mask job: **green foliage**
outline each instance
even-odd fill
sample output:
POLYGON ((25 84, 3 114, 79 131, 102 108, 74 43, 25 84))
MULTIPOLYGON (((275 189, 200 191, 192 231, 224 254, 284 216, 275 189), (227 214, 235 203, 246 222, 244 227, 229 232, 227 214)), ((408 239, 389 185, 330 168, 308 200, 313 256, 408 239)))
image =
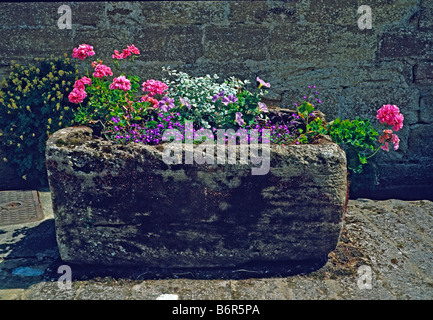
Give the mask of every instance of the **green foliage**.
POLYGON ((342 120, 338 118, 328 124, 324 124, 321 119, 316 118, 308 124, 307 123, 305 133, 301 129, 300 143, 307 143, 313 140, 319 135, 328 135, 333 141, 341 146, 345 150, 348 161, 348 170, 357 173, 361 173, 363 169, 363 165, 367 164, 367 159, 375 154, 374 150, 378 151, 376 144, 378 133, 367 119, 356 118, 355 120, 342 120))
POLYGON ((46 141, 50 135, 61 128, 73 124, 74 114, 74 105, 69 102, 67 94, 77 77, 78 71, 66 56, 64 57, 52 57, 45 59, 35 59, 35 63, 23 66, 11 61, 11 72, 8 77, 4 78, 1 84, 0 97, 0 122, 1 142, 6 153, 5 161, 16 167, 19 175, 30 182, 46 184, 45 153, 46 141))
POLYGON ((86 125, 94 125, 98 122, 100 124, 106 123, 113 117, 120 119, 119 125, 123 127, 129 127, 133 121, 141 120, 147 113, 147 107, 151 104, 148 102, 136 101, 135 94, 140 87, 140 78, 136 76, 127 76, 131 84, 131 89, 126 93, 121 90, 111 90, 109 87, 111 83, 106 77, 102 78, 92 77, 92 85, 86 88, 87 93, 89 98, 79 106, 75 116, 75 122, 86 125))
POLYGON ((354 120, 342 120, 338 118, 328 125, 328 132, 333 141, 342 146, 342 147, 346 152, 348 160, 348 169, 356 173, 362 172, 362 166, 367 164, 367 160, 377 148, 376 144, 378 133, 372 126, 372 124, 366 119, 357 118, 354 120))

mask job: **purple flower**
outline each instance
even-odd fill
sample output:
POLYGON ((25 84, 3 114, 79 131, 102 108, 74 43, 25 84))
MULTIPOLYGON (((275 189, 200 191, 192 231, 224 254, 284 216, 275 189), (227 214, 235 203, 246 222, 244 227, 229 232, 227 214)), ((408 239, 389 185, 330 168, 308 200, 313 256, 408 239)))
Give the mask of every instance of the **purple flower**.
POLYGON ((187 99, 181 98, 179 98, 180 102, 181 102, 181 106, 185 106, 189 109, 191 109, 191 105, 192 104, 188 103, 187 99))
POLYGON ((223 91, 220 92, 220 93, 213 96, 212 97, 212 102, 215 102, 219 99, 224 97, 225 92, 223 91))
POLYGON ((245 122, 242 118, 242 113, 238 112, 236 112, 235 117, 235 122, 240 126, 246 125, 245 124, 245 122))
POLYGON ((259 89, 263 86, 267 88, 270 88, 270 83, 267 83, 263 81, 263 80, 258 77, 256 79, 259 83, 259 89))
POLYGON ((227 97, 223 97, 222 102, 224 104, 227 106, 230 103, 236 103, 238 99, 235 95, 230 95, 227 97))
POLYGON ((174 99, 171 99, 166 96, 161 100, 159 101, 158 106, 162 111, 166 112, 175 107, 174 103, 174 99))
POLYGON ((268 109, 265 103, 260 102, 259 101, 258 106, 260 110, 260 111, 267 112, 268 112, 268 109))
POLYGON ((117 123, 121 120, 117 117, 112 117, 111 120, 115 123, 117 123))

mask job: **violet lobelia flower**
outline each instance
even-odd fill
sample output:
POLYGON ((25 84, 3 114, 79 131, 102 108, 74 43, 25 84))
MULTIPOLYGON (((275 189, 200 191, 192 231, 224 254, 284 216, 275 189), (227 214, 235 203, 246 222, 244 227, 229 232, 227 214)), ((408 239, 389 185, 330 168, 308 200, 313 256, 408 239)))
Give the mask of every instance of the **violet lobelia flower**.
POLYGON ((238 112, 236 112, 235 117, 235 122, 240 126, 246 125, 245 124, 245 122, 242 118, 242 113, 238 112))

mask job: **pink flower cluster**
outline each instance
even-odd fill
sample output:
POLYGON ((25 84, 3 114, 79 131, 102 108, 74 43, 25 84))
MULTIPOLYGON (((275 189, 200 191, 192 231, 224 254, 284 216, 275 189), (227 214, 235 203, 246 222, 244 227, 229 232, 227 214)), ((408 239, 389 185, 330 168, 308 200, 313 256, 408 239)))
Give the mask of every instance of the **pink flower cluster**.
POLYGON ((112 56, 113 59, 117 59, 120 60, 128 57, 132 55, 132 54, 139 55, 140 53, 139 49, 137 48, 133 45, 128 45, 126 49, 123 49, 122 53, 118 53, 120 52, 118 50, 114 50, 114 54, 112 56))
POLYGON ((377 118, 381 124, 386 124, 392 126, 392 130, 388 129, 383 130, 383 134, 379 138, 379 143, 384 144, 380 148, 386 151, 389 151, 389 144, 390 142, 394 144, 394 150, 398 150, 400 140, 398 136, 392 132, 400 130, 403 126, 404 116, 400 112, 399 108, 395 105, 383 105, 377 112, 377 118))
POLYGON ((394 131, 398 131, 399 130, 403 127, 403 123, 404 117, 400 112, 399 108, 395 105, 391 105, 389 104, 387 105, 383 105, 377 112, 377 118, 382 125, 384 123, 391 126, 394 131))
POLYGON ((75 58, 79 58, 77 59, 84 60, 87 56, 91 56, 95 55, 95 53, 92 46, 85 44, 81 44, 78 48, 74 48, 73 51, 72 57, 75 58))
POLYGON ((109 89, 113 90, 116 89, 120 89, 126 91, 130 90, 131 88, 131 83, 129 79, 128 79, 124 76, 120 76, 118 77, 113 79, 113 82, 110 84, 109 89))
POLYGON ((155 81, 154 79, 150 79, 142 84, 142 89, 144 92, 148 92, 148 94, 151 98, 152 97, 156 94, 163 95, 165 90, 169 89, 168 88, 168 86, 164 83, 160 81, 155 81))
POLYGON ((158 107, 158 103, 160 103, 156 99, 148 95, 143 96, 140 100, 140 101, 145 102, 150 102, 155 108, 158 107))
POLYGON ((68 98, 71 103, 81 103, 86 98, 87 94, 85 90, 85 85, 91 85, 91 79, 87 78, 88 77, 84 77, 82 78, 77 80, 74 85, 74 88, 69 95, 68 98))
POLYGON ((386 129, 387 130, 383 130, 383 135, 379 137, 379 141, 381 144, 385 144, 380 148, 386 151, 389 151, 389 142, 390 142, 394 144, 394 150, 396 150, 399 148, 399 144, 400 140, 396 134, 394 134, 392 130, 386 129))
POLYGON ((110 67, 107 66, 99 63, 95 67, 95 71, 93 74, 94 78, 95 77, 101 78, 107 76, 112 76, 113 74, 110 67))

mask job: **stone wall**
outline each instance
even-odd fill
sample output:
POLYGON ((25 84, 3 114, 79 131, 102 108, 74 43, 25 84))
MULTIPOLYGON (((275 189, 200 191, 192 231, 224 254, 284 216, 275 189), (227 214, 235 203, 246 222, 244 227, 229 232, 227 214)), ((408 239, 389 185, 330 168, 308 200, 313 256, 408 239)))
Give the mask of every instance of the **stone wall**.
POLYGON ((143 78, 162 78, 161 66, 169 66, 193 75, 218 74, 223 77, 236 76, 253 81, 257 75, 272 84, 269 96, 272 104, 290 108, 305 92, 307 85, 316 84, 323 102, 321 109, 329 119, 361 116, 374 120, 377 109, 384 104, 397 104, 405 116, 405 126, 399 133, 401 141, 399 151, 379 155, 363 177, 364 184, 354 195, 374 197, 432 198, 433 112, 433 2, 428 0, 371 0, 367 2, 340 0, 288 0, 284 1, 185 1, 125 2, 70 2, 0 3, 1 34, 0 49, 0 77, 8 73, 9 60, 25 61, 31 58, 72 52, 72 48, 84 42, 93 45, 97 55, 109 63, 113 49, 121 50, 128 44, 134 43, 142 52, 134 66, 143 78), (358 7, 364 4, 369 5, 372 11, 372 28, 361 30, 358 26, 358 7), (57 10, 61 4, 69 5, 72 11, 72 29, 59 29, 57 22, 60 16, 57 10))

